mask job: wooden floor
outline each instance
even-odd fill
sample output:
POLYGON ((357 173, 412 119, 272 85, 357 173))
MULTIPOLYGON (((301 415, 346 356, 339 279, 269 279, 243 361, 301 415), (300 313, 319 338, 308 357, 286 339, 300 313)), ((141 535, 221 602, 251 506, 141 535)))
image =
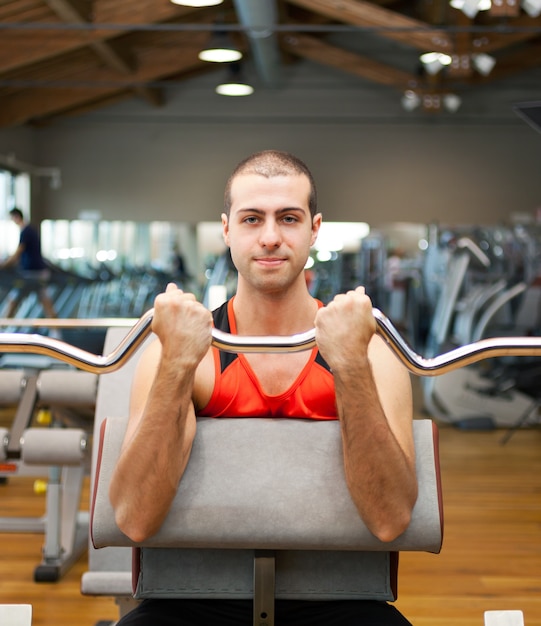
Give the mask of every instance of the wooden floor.
MULTIPOLYGON (((541 626, 541 428, 517 431, 506 445, 501 444, 502 431, 468 432, 440 425, 441 459, 445 514, 445 536, 442 554, 401 553, 398 607, 415 626, 483 626, 485 610, 523 610, 526 626, 541 626)), ((86 569, 86 555, 58 583, 33 583, 33 569, 40 559, 42 535, 0 533, 0 603, 29 603, 33 605, 33 626, 92 626, 99 620, 116 619, 118 612, 113 600, 82 597, 79 590, 81 575, 86 569)), ((33 495, 32 479, 19 477, 0 487, 0 516, 41 516, 44 511, 44 497, 33 495)), ((82 508, 86 508, 88 491, 83 496, 82 508)))

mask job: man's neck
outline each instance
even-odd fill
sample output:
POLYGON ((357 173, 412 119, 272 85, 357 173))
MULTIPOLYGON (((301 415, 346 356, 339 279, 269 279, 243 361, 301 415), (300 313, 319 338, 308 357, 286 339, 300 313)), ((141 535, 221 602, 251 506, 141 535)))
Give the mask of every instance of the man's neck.
POLYGON ((289 335, 305 331, 312 328, 318 306, 316 301, 305 288, 294 294, 267 294, 258 292, 257 294, 248 293, 241 288, 237 292, 234 302, 234 308, 237 332, 242 335, 289 335))

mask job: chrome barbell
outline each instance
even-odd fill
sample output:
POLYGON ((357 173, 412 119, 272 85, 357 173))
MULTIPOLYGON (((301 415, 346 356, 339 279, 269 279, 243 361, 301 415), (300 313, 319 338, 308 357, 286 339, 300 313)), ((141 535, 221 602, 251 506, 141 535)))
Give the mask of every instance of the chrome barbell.
MULTIPOLYGON (((373 314, 377 323, 376 331, 410 372, 422 376, 435 376, 488 358, 508 356, 541 356, 541 337, 498 337, 482 339, 471 344, 458 347, 435 357, 425 358, 412 349, 387 317, 379 309, 373 308, 373 314)), ((129 330, 125 337, 109 355, 96 355, 59 340, 35 334, 9 333, 0 333, 0 353, 21 353, 45 355, 89 372, 100 374, 117 370, 130 358, 150 334, 154 310, 150 308, 129 330)), ((222 351, 247 353, 262 352, 297 352, 313 348, 316 344, 315 329, 289 336, 246 336, 234 335, 212 328, 212 345, 222 351)))

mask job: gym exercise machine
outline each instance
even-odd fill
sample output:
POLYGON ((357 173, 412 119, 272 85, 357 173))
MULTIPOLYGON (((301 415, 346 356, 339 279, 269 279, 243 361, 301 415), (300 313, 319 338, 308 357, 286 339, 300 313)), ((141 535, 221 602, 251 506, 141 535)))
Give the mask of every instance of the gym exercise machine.
MULTIPOLYGON (((416 443, 419 461, 432 477, 422 488, 427 486, 428 510, 423 510, 424 498, 419 499, 421 532, 407 532, 392 546, 374 545, 375 538, 344 537, 339 530, 338 536, 315 539, 304 527, 299 534, 305 543, 297 544, 298 536, 264 537, 260 547, 253 545, 257 534, 251 528, 247 533, 249 544, 245 543, 246 539, 234 537, 225 552, 232 555, 234 551, 240 550, 239 560, 225 565, 226 579, 230 578, 232 567, 243 578, 243 594, 255 594, 255 624, 271 624, 274 593, 278 581, 281 588, 287 588, 290 577, 295 575, 295 571, 302 571, 301 580, 306 572, 320 571, 328 573, 333 550, 339 550, 338 562, 349 561, 349 554, 370 554, 363 559, 375 560, 375 571, 384 572, 380 580, 387 594, 393 594, 391 572, 391 554, 388 550, 423 549, 438 551, 441 540, 441 511, 438 497, 433 496, 439 489, 436 466, 437 450, 434 446, 432 425, 430 420, 416 420, 416 443), (334 548, 328 547, 329 555, 315 554, 325 541, 334 542, 334 548), (293 554, 275 556, 268 552, 278 547, 280 553, 284 547, 293 554), (255 579, 251 579, 255 549, 255 579), (427 526, 423 527, 428 518, 422 516, 428 511, 430 520, 427 526), (371 544, 354 543, 363 540, 371 544), (297 555, 307 550, 305 557, 297 555), (352 551, 351 546, 356 544, 356 549, 352 551)), ((125 547, 101 548, 95 552, 115 551, 114 557, 97 569, 91 568, 82 580, 82 592, 92 595, 112 595, 124 601, 122 609, 128 610, 133 600, 131 582, 131 550, 126 555, 126 546, 132 545, 114 526, 110 512, 101 518, 98 510, 108 507, 107 488, 103 481, 111 469, 122 438, 123 420, 109 417, 116 413, 116 407, 109 407, 108 419, 99 422, 100 401, 107 404, 105 395, 120 397, 117 377, 107 392, 102 395, 98 394, 95 425, 103 434, 101 451, 93 450, 96 471, 94 475, 93 518, 103 520, 92 525, 92 537, 96 545, 113 545, 117 543, 125 547), (118 550, 124 550, 122 558, 118 558, 118 550)), ((541 354, 541 338, 524 337, 488 339, 450 351, 446 354, 426 359, 415 353, 406 343, 383 314, 375 308, 374 313, 377 323, 377 331, 393 350, 408 369, 414 374, 432 376, 493 356, 526 355, 541 354)), ((92 372, 107 372, 112 376, 124 375, 124 366, 150 334, 152 311, 148 311, 127 333, 110 353, 106 349, 106 356, 95 356, 52 339, 40 337, 26 337, 7 335, 0 339, 0 351, 11 350, 22 352, 36 352, 49 355, 92 372)), ((162 547, 170 545, 170 537, 161 536, 153 546, 143 547, 138 563, 143 565, 143 573, 139 573, 139 589, 152 594, 145 585, 153 585, 153 577, 148 578, 148 571, 160 570, 168 563, 166 571, 177 570, 177 559, 185 559, 186 545, 207 546, 207 568, 210 549, 211 568, 215 573, 222 554, 223 536, 217 544, 216 536, 208 545, 207 538, 190 534, 202 530, 201 518, 196 518, 193 524, 165 524, 163 530, 165 534, 186 528, 189 536, 182 538, 174 535, 173 541, 177 542, 175 550, 162 547)), ((291 337, 255 337, 233 336, 214 329, 212 343, 221 349, 232 351, 295 351, 312 348, 315 344, 315 331, 310 331, 291 337)), ((242 475, 250 465, 260 469, 275 458, 280 458, 280 450, 285 447, 289 439, 294 440, 296 436, 289 430, 284 441, 285 428, 274 429, 282 433, 270 455, 263 464, 252 462, 260 454, 266 454, 267 444, 275 435, 267 431, 263 437, 260 431, 249 432, 245 437, 245 457, 240 466, 242 475), (261 450, 254 451, 254 444, 257 440, 265 442, 261 450)), ((201 423, 201 445, 194 449, 195 455, 204 454, 205 446, 218 446, 217 453, 229 431, 216 431, 228 425, 222 420, 209 420, 201 423)), ((336 432, 336 422, 329 422, 324 428, 335 428, 335 432, 324 433, 318 428, 310 428, 310 437, 315 437, 315 449, 331 450, 325 446, 335 447, 339 439, 336 432)), ((207 505, 220 495, 216 490, 206 493, 201 487, 198 476, 194 497, 199 494, 205 498, 200 506, 208 511, 207 505)), ((331 490, 323 482, 325 497, 315 497, 317 502, 325 501, 337 492, 336 483, 337 470, 334 466, 329 475, 333 477, 331 490)), ((245 424, 250 428, 272 428, 272 420, 248 420, 237 421, 237 426, 245 424)), ((238 506, 231 507, 228 499, 229 507, 220 507, 218 524, 222 535, 224 514, 233 515, 238 506)), ((306 428, 314 425, 308 420, 292 420, 292 428, 306 428)), ((276 513, 277 501, 271 499, 268 511, 267 523, 276 513)), ((325 458, 337 460, 342 457, 334 447, 334 453, 324 453, 325 458)), ((350 573, 354 572, 357 580, 359 571, 359 563, 350 563, 350 573)), ((485 624, 516 624, 520 622, 486 621, 485 624)), ((354 537, 358 533, 359 522, 358 515, 352 531, 354 537)), ((295 528, 292 523, 273 525, 281 528, 295 528)), ((270 494, 273 490, 255 488, 260 494, 270 494)), ((265 528, 264 520, 257 519, 256 528, 265 528)), ((231 485, 237 485, 236 478, 230 482, 227 497, 231 495, 231 485)), ((184 520, 192 514, 185 510, 180 512, 184 520)), ((308 472, 311 478, 318 470, 317 465, 308 472)), ((325 528, 332 530, 336 523, 326 523, 325 528)), ((188 558, 194 557, 196 551, 188 549, 188 558)), ((301 437, 305 443, 308 430, 303 430, 301 437)), ((267 524, 266 530, 273 533, 276 528, 267 524)), ((264 476, 274 476, 275 472, 264 471, 264 476)), ((281 493, 289 491, 289 480, 283 489, 281 493)), ((234 532, 239 528, 235 521, 231 526, 234 532)), ((368 593, 382 593, 380 587, 368 593)), ((129 385, 130 377, 126 375, 125 388, 129 385)), ((100 385, 109 378, 100 376, 100 385)), ((186 479, 185 488, 190 490, 190 482, 186 479)), ((301 516, 305 521, 315 516, 301 516)), ((244 517, 244 522, 253 518, 249 515, 244 517)), ((112 329, 113 332, 126 332, 120 329, 112 329)), ((284 513, 284 508, 278 507, 280 514, 284 513)), ((163 586, 156 593, 164 593, 163 586)), ((308 462, 313 453, 308 451, 308 462)), ((194 466, 199 462, 194 455, 194 466)), ((341 576, 348 576, 347 572, 342 572, 341 576)), ((282 426, 288 421, 280 420, 282 426)), ((317 528, 313 531, 317 533, 322 529, 317 528)), ((126 414, 123 409, 118 415, 126 414)), ((292 578, 296 585, 299 580, 292 578)), ((134 365, 132 361, 126 367, 134 365)), ((289 506, 285 506, 285 515, 289 506)))
MULTIPOLYGON (((474 343, 484 337, 490 325, 509 305, 526 292, 528 284, 522 280, 510 283, 508 278, 502 278, 491 266, 492 261, 480 246, 469 237, 460 237, 456 242, 449 258, 446 271, 432 319, 425 350, 430 354, 435 354, 450 345, 462 345, 474 343)), ((424 404, 429 413, 441 420, 463 428, 493 428, 497 426, 511 426, 516 422, 517 416, 531 410, 532 398, 517 389, 506 389, 504 393, 496 389, 492 380, 477 368, 458 369, 437 378, 425 378, 422 382, 424 404)))
POLYGON ((34 581, 57 581, 86 550, 88 526, 88 514, 79 511, 83 480, 88 471, 89 423, 88 417, 94 406, 97 387, 97 375, 62 367, 45 369, 50 358, 27 355, 35 361, 26 359, 22 369, 0 370, 0 391, 3 402, 16 400, 14 392, 20 391, 13 421, 9 428, 0 428, 0 476, 6 481, 15 476, 26 475, 49 478, 34 481, 35 493, 46 493, 45 514, 40 517, 0 517, 0 532, 44 533, 44 543, 40 562, 34 570, 34 581), (59 420, 58 412, 66 410, 70 416, 77 416, 77 408, 87 417, 87 428, 74 427, 68 428, 59 420), (36 413, 38 422, 49 422, 40 426, 33 426, 36 413))
MULTIPOLYGON (((376 332, 412 374, 423 376, 436 376, 490 358, 506 356, 541 356, 541 337, 503 337, 485 338, 471 344, 457 347, 442 354, 425 358, 412 349, 385 315, 375 307, 372 311, 376 322, 376 332)), ((39 335, 23 335, 16 333, 0 333, 0 353, 37 354, 48 356, 88 372, 99 374, 117 371, 126 363, 150 335, 154 311, 150 308, 131 328, 115 348, 105 355, 97 355, 57 340, 39 335)), ((311 349, 316 346, 315 329, 289 336, 249 336, 233 335, 212 327, 212 345, 222 351, 238 353, 274 352, 278 353, 297 352, 311 349)), ((123 326, 122 320, 116 320, 116 326, 123 326)), ((106 325, 114 321, 107 319, 106 325)))
POLYGON ((31 626, 32 620, 32 606, 29 604, 0 604, 0 623, 4 626, 31 626))
MULTIPOLYGON (((0 517, 0 533, 43 533, 44 539, 41 560, 34 570, 34 581, 39 582, 57 582, 87 549, 89 521, 88 512, 79 510, 84 478, 90 472, 89 454, 98 378, 97 374, 78 370, 46 355, 18 354, 11 352, 0 356, 0 404, 14 407, 14 418, 9 428, 0 427, 0 478, 6 481, 15 476, 28 476, 41 477, 33 483, 35 493, 46 493, 45 513, 39 517, 0 517)), ((51 320, 35 319, 15 320, 0 320, 0 325, 59 328, 91 328, 95 325, 133 324, 133 320, 51 320)))

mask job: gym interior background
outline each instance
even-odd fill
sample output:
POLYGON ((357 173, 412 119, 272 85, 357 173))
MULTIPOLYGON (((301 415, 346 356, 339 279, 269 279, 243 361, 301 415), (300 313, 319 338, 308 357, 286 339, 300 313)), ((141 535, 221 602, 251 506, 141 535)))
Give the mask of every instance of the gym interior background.
MULTIPOLYGON (((16 204, 40 226, 44 253, 54 266, 52 289, 62 317, 140 317, 171 276, 209 304, 213 285, 233 290, 235 279, 219 233, 223 188, 232 166, 251 152, 267 148, 289 150, 307 162, 318 184, 319 207, 328 226, 326 243, 314 251, 309 274, 313 293, 324 300, 356 284, 366 284, 376 306, 385 311, 416 350, 429 356, 491 334, 538 336, 540 328, 541 196, 538 167, 541 160, 541 18, 535 0, 467 14, 443 1, 409 3, 344 0, 337 4, 312 1, 226 2, 217 7, 193 9, 158 0, 133 3, 17 0, 0 4, 0 260, 16 248, 18 232, 6 214, 16 204), (196 55, 211 36, 218 33, 241 45, 242 66, 201 62, 196 55), (439 36, 438 52, 448 45, 452 60, 437 73, 419 59, 430 34, 439 36), (216 94, 216 86, 238 69, 255 90, 244 98, 216 94), (476 69, 479 52, 490 54, 491 71, 476 69)), ((502 360, 417 384, 416 408, 468 436, 473 430, 493 436, 495 427, 509 433, 517 426, 535 438, 539 421, 539 364, 534 358, 525 364, 502 360)), ((538 580, 541 573, 539 481, 528 507, 537 531, 532 568, 538 580)), ((67 333, 69 340, 99 353, 103 346, 103 333, 67 333)), ((18 317, 40 317, 39 305, 31 294, 18 311, 18 317)), ((1 277, 0 318, 15 276, 5 271, 1 277)), ((527 613, 527 625, 541 624, 540 614, 527 613)), ((541 441, 529 438, 538 452, 541 441)))

